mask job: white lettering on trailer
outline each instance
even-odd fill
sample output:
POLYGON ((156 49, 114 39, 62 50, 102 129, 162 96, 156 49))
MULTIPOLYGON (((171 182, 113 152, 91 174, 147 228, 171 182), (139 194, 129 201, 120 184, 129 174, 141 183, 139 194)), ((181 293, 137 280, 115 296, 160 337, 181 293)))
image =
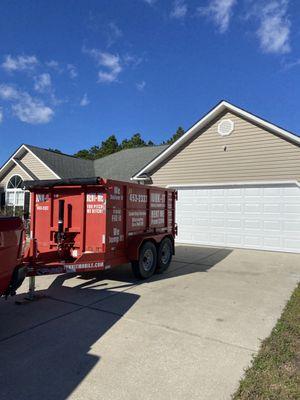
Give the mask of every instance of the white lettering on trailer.
POLYGON ((104 263, 102 262, 95 262, 93 263, 88 263, 70 264, 65 264, 65 268, 66 272, 73 272, 77 270, 78 269, 87 269, 96 268, 100 268, 104 266, 104 263))
POLYGON ((147 203, 148 197, 148 196, 144 194, 130 193, 129 196, 129 200, 132 202, 143 203, 147 203))
POLYGON ((112 231, 113 236, 109 236, 109 243, 112 244, 116 244, 120 242, 124 241, 124 235, 120 234, 120 230, 118 228, 114 227, 113 228, 113 233, 112 231))
POLYGON ((87 204, 87 207, 86 212, 89 214, 101 214, 105 213, 105 204, 87 204))
POLYGON ((151 207, 157 208, 160 207, 165 204, 165 200, 166 198, 164 193, 152 192, 151 191, 150 199, 151 203, 151 207))
POLYGON ((142 227, 144 224, 144 219, 142 218, 132 218, 132 221, 131 226, 134 227, 142 227))
POLYGON ((86 201, 89 202, 98 202, 103 203, 104 201, 104 197, 102 193, 88 193, 86 196, 86 201))
POLYGON ((103 193, 90 193, 86 194, 86 203, 87 201, 86 209, 86 213, 89 214, 101 214, 105 213, 106 207, 106 202, 103 193))
POLYGON ((48 194, 37 194, 36 197, 36 203, 48 201, 50 197, 50 195, 48 194))
POLYGON ((124 235, 121 235, 117 236, 110 236, 109 239, 109 243, 111 244, 115 243, 116 244, 120 242, 124 241, 124 235))
POLYGON ((151 210, 151 225, 157 225, 164 224, 164 222, 165 210, 151 210))
POLYGON ((123 200, 123 194, 122 196, 120 187, 116 186, 113 187, 113 192, 114 193, 110 194, 110 199, 112 200, 116 200, 118 201, 123 200))
POLYGON ((131 217, 131 226, 134 227, 140 227, 144 225, 144 219, 146 216, 146 211, 142 211, 136 210, 138 211, 129 211, 128 216, 131 217))
POLYGON ((113 209, 112 212, 112 222, 121 222, 122 220, 121 209, 113 209))
POLYGON ((39 206, 37 205, 36 207, 37 211, 48 211, 49 210, 49 206, 39 206))

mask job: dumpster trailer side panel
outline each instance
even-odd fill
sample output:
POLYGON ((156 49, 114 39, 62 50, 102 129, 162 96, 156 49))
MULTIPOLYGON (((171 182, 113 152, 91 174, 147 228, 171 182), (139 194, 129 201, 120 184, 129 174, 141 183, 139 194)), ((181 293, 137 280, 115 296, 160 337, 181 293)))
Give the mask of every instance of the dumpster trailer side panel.
POLYGON ((72 271, 77 272, 106 269, 138 259, 140 246, 147 240, 159 244, 165 237, 169 237, 173 244, 176 231, 175 222, 175 205, 176 191, 169 189, 150 187, 136 184, 98 178, 96 182, 80 184, 80 179, 73 183, 58 181, 52 184, 48 182, 30 185, 32 207, 31 214, 31 243, 25 260, 29 267, 29 274, 34 275, 46 273, 55 273, 72 271))
POLYGON ((5 295, 14 294, 16 289, 20 286, 25 277, 25 269, 21 265, 24 247, 25 245, 25 233, 24 224, 20 217, 0 217, 0 296, 5 295))

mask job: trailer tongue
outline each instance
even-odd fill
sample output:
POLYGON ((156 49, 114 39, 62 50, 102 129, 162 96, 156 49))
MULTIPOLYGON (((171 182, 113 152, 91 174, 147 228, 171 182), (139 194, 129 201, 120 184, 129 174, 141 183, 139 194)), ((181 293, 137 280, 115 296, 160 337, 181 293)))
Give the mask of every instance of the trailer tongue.
POLYGON ((31 191, 31 223, 30 244, 24 260, 29 276, 70 272, 81 273, 85 271, 105 270, 121 264, 131 262, 135 276, 142 279, 148 278, 155 272, 162 272, 167 269, 174 253, 174 238, 176 233, 175 218, 175 206, 176 194, 174 190, 147 186, 99 178, 34 181, 25 181, 25 188, 31 191))

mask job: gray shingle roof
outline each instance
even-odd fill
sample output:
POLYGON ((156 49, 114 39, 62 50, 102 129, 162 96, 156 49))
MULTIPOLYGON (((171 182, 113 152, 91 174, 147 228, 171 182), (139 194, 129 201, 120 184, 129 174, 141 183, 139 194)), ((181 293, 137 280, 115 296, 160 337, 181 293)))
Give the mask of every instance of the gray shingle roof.
POLYGON ((93 161, 80 159, 75 157, 64 154, 57 153, 53 151, 45 149, 30 145, 24 145, 28 148, 49 167, 53 171, 61 178, 72 178, 76 177, 81 178, 86 177, 90 177, 94 176, 94 172, 93 161))
POLYGON ((130 181, 130 178, 156 157, 169 146, 165 145, 126 149, 102 158, 93 161, 91 160, 85 160, 64 154, 59 153, 34 146, 25 144, 25 146, 29 149, 48 166, 61 178, 81 178, 97 176, 119 180, 130 181))
POLYGON ((129 181, 132 176, 140 170, 169 146, 162 145, 160 146, 153 146, 137 148, 127 149, 118 152, 110 155, 103 158, 98 159, 94 161, 94 167, 96 175, 101 177, 108 178, 125 181, 129 181))

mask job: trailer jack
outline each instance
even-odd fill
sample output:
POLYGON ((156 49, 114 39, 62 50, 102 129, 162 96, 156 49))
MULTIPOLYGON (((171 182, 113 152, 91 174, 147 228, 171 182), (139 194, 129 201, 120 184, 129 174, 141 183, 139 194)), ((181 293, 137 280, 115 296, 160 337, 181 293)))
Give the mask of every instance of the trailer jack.
POLYGON ((15 301, 15 304, 18 305, 22 305, 27 304, 30 302, 36 301, 40 299, 47 297, 42 295, 37 295, 35 291, 36 285, 35 276, 29 276, 29 288, 27 293, 23 299, 24 300, 21 300, 15 301))
POLYGON ((29 289, 27 294, 24 300, 33 301, 37 299, 37 297, 35 293, 35 276, 30 276, 29 279, 29 289))

